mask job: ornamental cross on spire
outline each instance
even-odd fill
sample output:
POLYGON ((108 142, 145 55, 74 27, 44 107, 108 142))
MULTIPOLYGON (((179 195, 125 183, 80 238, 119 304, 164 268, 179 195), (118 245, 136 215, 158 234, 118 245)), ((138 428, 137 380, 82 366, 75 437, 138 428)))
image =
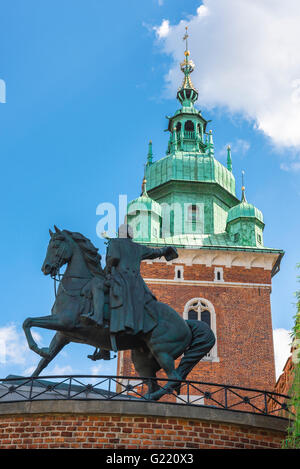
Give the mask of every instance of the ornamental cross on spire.
POLYGON ((183 40, 187 41, 186 42, 186 51, 188 51, 188 36, 189 38, 188 31, 188 26, 185 27, 186 32, 183 38, 183 40))

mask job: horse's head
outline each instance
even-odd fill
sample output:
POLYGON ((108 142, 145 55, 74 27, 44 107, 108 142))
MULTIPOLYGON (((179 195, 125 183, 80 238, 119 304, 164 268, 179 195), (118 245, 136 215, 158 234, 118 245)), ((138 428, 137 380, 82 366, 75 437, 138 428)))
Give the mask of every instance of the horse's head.
POLYGON ((55 232, 54 234, 50 229, 49 231, 50 235, 50 239, 47 250, 46 256, 41 269, 45 275, 56 275, 60 267, 67 263, 71 258, 73 253, 72 244, 69 238, 65 232, 60 230, 54 224, 55 232))

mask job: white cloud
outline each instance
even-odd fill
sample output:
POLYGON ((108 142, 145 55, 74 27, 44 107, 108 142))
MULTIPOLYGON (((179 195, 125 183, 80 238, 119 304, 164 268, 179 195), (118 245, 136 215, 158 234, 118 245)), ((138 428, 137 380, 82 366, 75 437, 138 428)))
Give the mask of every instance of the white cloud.
POLYGON ((158 38, 160 39, 164 38, 168 36, 170 30, 170 26, 169 21, 164 19, 161 24, 160 26, 156 26, 152 28, 155 30, 155 31, 158 38))
POLYGON ((231 142, 226 143, 219 153, 219 157, 224 159, 227 155, 227 150, 228 146, 230 146, 232 154, 236 154, 241 157, 245 156, 248 151, 249 151, 250 147, 250 143, 247 141, 243 139, 236 139, 233 143, 231 142))
MULTIPOLYGON (((25 363, 28 358, 28 352, 32 353, 29 348, 24 334, 22 330, 17 328, 16 324, 11 323, 0 328, 0 364, 11 364, 20 365, 25 363)), ((35 340, 39 343, 41 342, 41 338, 39 334, 33 331, 33 336, 35 340)))
POLYGON ((189 25, 189 48, 196 67, 193 76, 194 85, 199 89, 199 103, 207 108, 220 107, 232 113, 238 113, 254 122, 255 127, 271 139, 274 144, 285 147, 300 147, 300 56, 298 44, 300 43, 300 0, 228 0, 224 2, 217 0, 203 0, 194 15, 172 27, 167 19, 163 20, 160 26, 154 28, 159 39, 163 41, 163 51, 173 57, 174 62, 166 78, 169 90, 173 97, 183 78, 178 65, 183 58, 183 42, 184 26, 189 25))
POLYGON ((281 162, 280 168, 285 171, 290 172, 296 172, 300 171, 300 162, 298 161, 292 161, 294 162, 282 163, 281 162))
POLYGON ((101 363, 98 364, 91 367, 91 374, 93 375, 97 375, 101 374, 101 373, 103 369, 103 367, 101 363))
POLYGON ((4 80, 2 79, 0 79, 0 103, 6 103, 6 84, 4 80))
POLYGON ((73 370, 71 366, 69 365, 64 366, 56 365, 50 370, 52 371, 47 371, 47 374, 52 375, 71 375, 73 372, 73 370))
POLYGON ((35 365, 31 366, 25 369, 23 373, 22 372, 22 376, 23 376, 27 377, 32 375, 36 368, 36 365, 34 366, 35 365))
POLYGON ((276 378, 278 379, 283 370, 285 364, 287 360, 291 353, 291 345, 292 339, 291 341, 290 331, 282 328, 277 329, 273 330, 273 334, 274 348, 275 358, 276 378))
POLYGON ((232 153, 237 153, 243 156, 248 152, 250 148, 250 144, 248 141, 241 139, 237 139, 231 149, 232 151, 232 153))

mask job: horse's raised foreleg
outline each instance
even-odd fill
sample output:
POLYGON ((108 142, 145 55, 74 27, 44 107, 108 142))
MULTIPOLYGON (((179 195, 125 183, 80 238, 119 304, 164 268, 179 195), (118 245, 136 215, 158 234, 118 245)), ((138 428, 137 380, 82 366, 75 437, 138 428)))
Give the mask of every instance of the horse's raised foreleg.
MULTIPOLYGON (((38 376, 41 372, 53 359, 62 349, 62 348, 70 342, 70 340, 60 332, 57 332, 53 338, 49 346, 48 351, 48 356, 41 359, 37 367, 33 373, 32 375, 33 377, 38 376)), ((44 349, 44 350, 46 354, 46 349, 44 349)))
POLYGON ((48 358, 49 352, 49 348, 40 348, 37 344, 33 338, 31 331, 31 327, 36 327, 65 332, 74 328, 74 323, 68 323, 63 317, 56 315, 50 315, 48 316, 33 318, 28 318, 24 321, 23 326, 24 332, 30 349, 45 358, 48 358))

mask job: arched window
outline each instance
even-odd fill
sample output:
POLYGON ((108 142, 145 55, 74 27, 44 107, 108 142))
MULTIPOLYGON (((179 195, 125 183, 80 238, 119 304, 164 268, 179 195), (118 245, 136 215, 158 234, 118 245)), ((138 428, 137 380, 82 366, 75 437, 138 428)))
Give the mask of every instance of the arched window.
POLYGON ((180 132, 181 128, 181 124, 179 121, 176 125, 176 132, 180 132))
MULTIPOLYGON (((207 323, 214 333, 216 338, 217 339, 216 323, 216 317, 215 310, 211 302, 203 298, 193 298, 187 302, 185 306, 183 315, 184 319, 195 320, 199 320, 207 323)), ((203 360, 218 361, 217 350, 217 340, 216 342, 214 346, 208 354, 203 360)))
POLYGON ((194 123, 190 120, 189 120, 185 122, 184 130, 187 131, 194 131, 194 123))

